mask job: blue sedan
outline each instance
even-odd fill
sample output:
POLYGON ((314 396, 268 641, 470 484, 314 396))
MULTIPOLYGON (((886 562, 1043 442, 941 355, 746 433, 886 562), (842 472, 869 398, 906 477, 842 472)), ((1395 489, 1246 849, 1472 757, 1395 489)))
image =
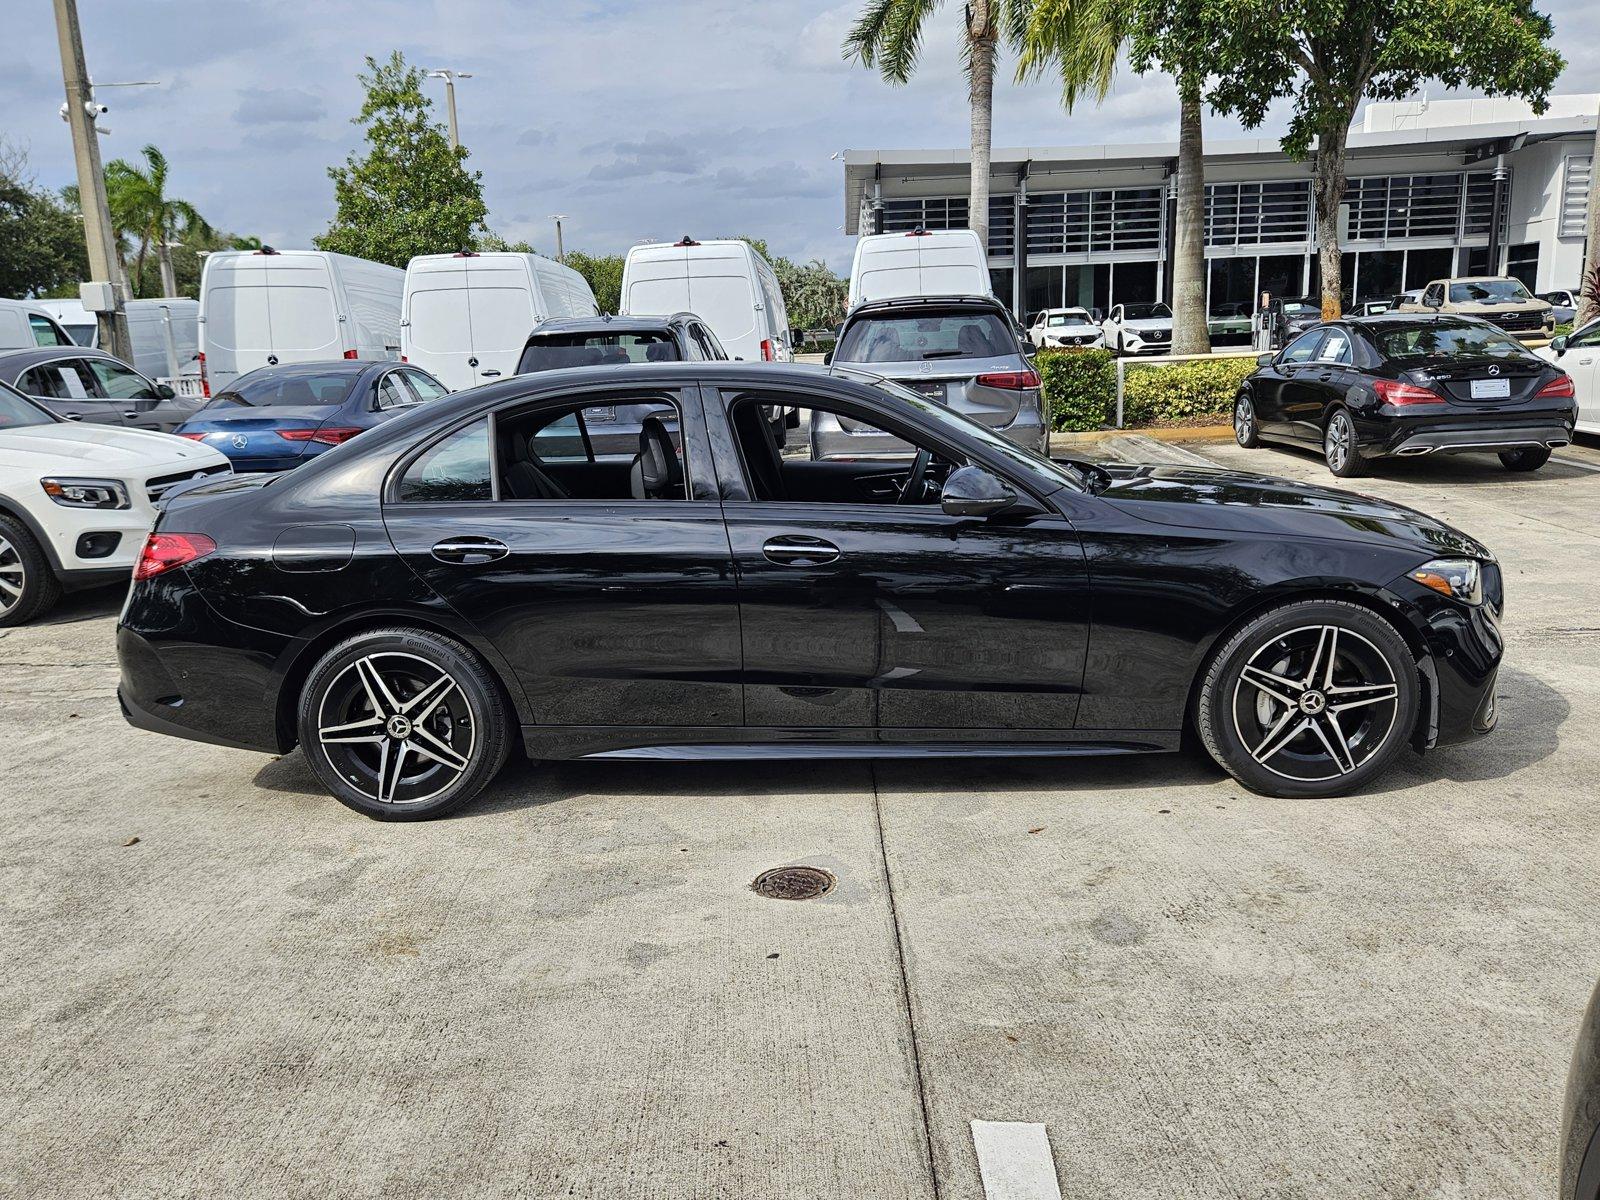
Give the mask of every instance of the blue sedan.
POLYGON ((394 361, 339 360, 266 367, 240 376, 174 432, 225 453, 237 472, 270 472, 286 470, 348 440, 406 410, 449 394, 447 388, 424 370, 394 361))

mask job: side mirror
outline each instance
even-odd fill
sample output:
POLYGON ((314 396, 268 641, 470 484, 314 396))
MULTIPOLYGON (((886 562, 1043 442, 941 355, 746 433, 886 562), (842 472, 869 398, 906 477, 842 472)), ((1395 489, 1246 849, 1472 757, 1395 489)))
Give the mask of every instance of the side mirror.
POLYGON ((1267 367, 1273 364, 1275 357, 1272 353, 1264 353, 1257 356, 1256 361, 1258 367, 1267 367))
POLYGON ((941 493, 941 507, 944 513, 951 516, 988 517, 1011 507, 1016 501, 1016 493, 997 477, 981 467, 965 466, 953 471, 944 483, 941 493))
POLYGON ((160 383, 156 385, 156 393, 158 398, 162 400, 170 400, 176 398, 176 391, 172 386, 164 383, 160 383))
POLYGON ((1549 346, 1553 353, 1559 357, 1566 351, 1568 343, 1568 339, 1567 335, 1559 335, 1550 340, 1549 346))
POLYGON ((834 351, 830 349, 824 353, 822 360, 823 365, 831 365, 834 355, 834 351))
POLYGON ((1039 353, 1040 347, 1029 341, 1023 341, 1022 345, 1025 355, 1030 358, 1035 357, 1039 353))

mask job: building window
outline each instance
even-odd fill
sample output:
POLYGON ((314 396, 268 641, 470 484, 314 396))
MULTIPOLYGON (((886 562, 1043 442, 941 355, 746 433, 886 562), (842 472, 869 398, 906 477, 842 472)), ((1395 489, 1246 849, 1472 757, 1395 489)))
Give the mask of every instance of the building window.
POLYGON ((1162 198, 1161 188, 1128 188, 1034 195, 1029 202, 1028 254, 1072 254, 1136 250, 1158 250, 1160 245, 1162 198))
POLYGON ((1586 236, 1588 198, 1593 174, 1592 155, 1568 155, 1565 159, 1559 227, 1559 236, 1563 238, 1582 239, 1586 236))
POLYGON ((1531 293, 1536 289, 1540 245, 1536 242, 1511 245, 1508 250, 1506 274, 1521 281, 1531 293))
MULTIPOLYGON (((969 201, 967 197, 924 198, 885 200, 883 207, 883 233, 908 232, 916 229, 939 230, 968 228, 969 201)), ((991 257, 1009 257, 1015 253, 1015 227, 1014 196, 1008 195, 990 195, 990 220, 988 252, 991 257)))
POLYGON ((1237 183, 1208 185, 1206 189, 1206 240, 1208 245, 1221 247, 1281 242, 1304 242, 1310 237, 1309 218, 1310 185, 1308 181, 1275 181, 1262 183, 1237 183))
MULTIPOLYGON (((1467 176, 1467 191, 1463 237, 1488 237, 1493 209, 1494 180, 1491 173, 1483 172, 1467 176)), ((1509 211, 1510 183, 1508 179, 1507 186, 1507 202, 1502 213, 1500 235, 1504 236, 1506 215, 1509 211)))

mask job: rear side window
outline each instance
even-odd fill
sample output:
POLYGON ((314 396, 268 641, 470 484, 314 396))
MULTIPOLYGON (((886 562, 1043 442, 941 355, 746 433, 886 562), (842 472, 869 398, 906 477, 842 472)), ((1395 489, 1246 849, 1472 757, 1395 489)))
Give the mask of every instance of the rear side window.
POLYGON ((853 363, 885 363, 964 358, 989 358, 1018 353, 1008 325, 995 313, 975 311, 932 314, 867 316, 849 325, 835 358, 853 363))
POLYGON ((487 417, 455 432, 433 446, 410 464, 399 481, 395 498, 402 502, 462 502, 487 501, 493 498, 492 472, 487 417))
POLYGON ((379 381, 376 391, 376 405, 378 410, 383 411, 396 410, 411 406, 416 402, 411 392, 407 388, 397 372, 390 372, 379 381))

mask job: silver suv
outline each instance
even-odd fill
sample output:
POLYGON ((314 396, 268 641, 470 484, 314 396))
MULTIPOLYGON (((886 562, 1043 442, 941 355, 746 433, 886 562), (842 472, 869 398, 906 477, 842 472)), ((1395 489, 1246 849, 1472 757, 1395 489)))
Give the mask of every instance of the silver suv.
MULTIPOLYGON (((829 363, 896 381, 989 427, 1016 444, 1039 452, 1047 447, 1047 427, 1041 406, 1040 383, 1008 312, 997 300, 987 297, 913 297, 864 302, 848 313, 829 363)), ((818 413, 810 431, 814 458, 843 458, 904 454, 906 447, 899 439, 843 417, 818 413)))

